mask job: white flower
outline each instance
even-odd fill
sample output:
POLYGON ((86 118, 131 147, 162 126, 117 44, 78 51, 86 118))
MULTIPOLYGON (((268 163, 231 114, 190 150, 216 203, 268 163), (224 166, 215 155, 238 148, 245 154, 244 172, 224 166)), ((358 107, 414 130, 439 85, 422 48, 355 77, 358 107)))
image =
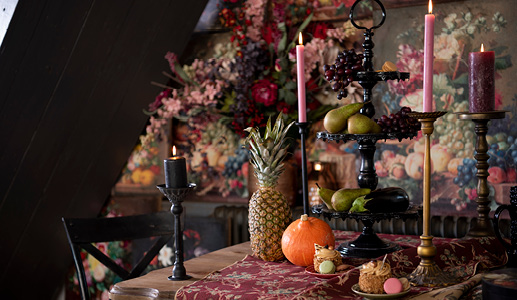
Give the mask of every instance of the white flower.
POLYGON ((447 28, 447 29, 451 30, 455 29, 456 26, 455 21, 457 17, 457 14, 453 13, 448 15, 444 18, 444 22, 447 28))
POLYGON ((422 107, 423 101, 423 90, 420 89, 415 92, 408 95, 406 95, 401 99, 399 104, 401 107, 406 106, 410 107, 413 111, 423 111, 423 105, 422 107))
POLYGON ((102 264, 98 264, 93 270, 93 277, 97 282, 101 282, 104 280, 107 268, 103 265, 102 264))
POLYGON ((471 35, 475 33, 476 28, 477 27, 473 25, 469 25, 466 30, 468 34, 469 34, 471 35))
POLYGON ((160 251, 158 257, 158 259, 163 266, 168 266, 172 265, 172 261, 171 259, 173 255, 173 253, 172 248, 167 246, 168 245, 164 245, 164 246, 160 251))
POLYGON ((449 60, 456 57, 460 55, 460 46, 456 38, 451 35, 446 34, 442 33, 435 39, 434 43, 435 53, 435 59, 449 60))

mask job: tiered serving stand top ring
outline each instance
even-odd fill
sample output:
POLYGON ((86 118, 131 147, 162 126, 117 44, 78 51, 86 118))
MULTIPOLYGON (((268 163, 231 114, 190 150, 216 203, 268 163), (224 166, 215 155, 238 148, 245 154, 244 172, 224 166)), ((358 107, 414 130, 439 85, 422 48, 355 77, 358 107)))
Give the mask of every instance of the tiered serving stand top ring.
MULTIPOLYGON (((329 209, 324 205, 317 205, 312 207, 312 212, 329 219, 334 218, 361 220, 364 226, 363 231, 356 240, 341 244, 337 250, 347 257, 377 257, 400 249, 399 244, 384 241, 375 234, 372 227, 375 222, 388 219, 400 219, 404 221, 408 219, 416 219, 421 213, 421 207, 410 207, 406 212, 386 213, 360 213, 338 212, 329 209)), ((373 0, 381 7, 382 17, 380 23, 370 28, 359 26, 354 20, 354 9, 361 0, 357 0, 352 6, 349 17, 352 23, 356 28, 364 30, 365 39, 362 45, 364 49, 363 67, 365 71, 359 73, 354 78, 363 88, 363 100, 365 104, 360 113, 371 118, 375 115, 375 108, 372 102, 372 89, 379 81, 396 80, 405 80, 409 79, 410 74, 406 72, 374 72, 372 60, 374 44, 372 40, 373 30, 380 27, 384 23, 386 16, 385 8, 379 0, 373 0)), ((413 138, 417 134, 387 133, 357 134, 333 134, 326 132, 317 132, 317 138, 326 141, 338 142, 357 141, 361 159, 360 169, 357 179, 359 187, 373 190, 377 188, 378 180, 374 165, 374 156, 376 149, 376 141, 381 140, 396 139, 400 141, 409 138, 413 138)))

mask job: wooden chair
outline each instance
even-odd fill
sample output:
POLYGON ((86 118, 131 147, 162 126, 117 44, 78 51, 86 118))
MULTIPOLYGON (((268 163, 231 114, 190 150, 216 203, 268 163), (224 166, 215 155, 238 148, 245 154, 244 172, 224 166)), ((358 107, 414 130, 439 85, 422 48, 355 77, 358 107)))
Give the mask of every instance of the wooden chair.
POLYGON ((140 276, 147 266, 174 234, 174 226, 173 217, 170 212, 163 211, 163 212, 141 215, 107 218, 62 218, 65 229, 73 256, 80 288, 81 297, 85 300, 90 299, 89 293, 82 261, 80 253, 81 248, 85 250, 103 264, 124 280, 134 278, 140 276), (134 267, 129 271, 123 268, 93 245, 92 243, 101 242, 120 241, 140 239, 151 237, 158 237, 152 246, 134 267))

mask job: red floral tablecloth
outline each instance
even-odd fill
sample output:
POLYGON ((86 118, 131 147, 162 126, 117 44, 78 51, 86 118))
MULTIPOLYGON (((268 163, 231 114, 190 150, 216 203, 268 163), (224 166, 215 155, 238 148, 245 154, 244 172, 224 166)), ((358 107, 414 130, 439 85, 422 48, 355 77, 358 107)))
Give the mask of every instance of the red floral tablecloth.
MULTIPOLYGON (((204 279, 181 288, 176 295, 176 299, 331 299, 362 299, 351 290, 352 285, 358 282, 359 270, 355 268, 337 277, 326 279, 320 278, 306 272, 304 267, 296 266, 287 261, 279 262, 266 262, 251 256, 247 256, 242 260, 221 270, 210 274, 204 279)), ((479 277, 471 278, 476 274, 489 269, 502 266, 506 263, 507 257, 503 247, 496 238, 457 239, 435 238, 432 243, 437 246, 436 264, 444 271, 452 275, 464 284, 459 287, 461 294, 465 294, 480 281, 479 277)), ((394 276, 401 277, 408 275, 418 266, 420 259, 417 255, 417 246, 421 243, 418 236, 407 236, 378 234, 382 239, 398 243, 404 249, 388 254, 386 261, 390 263, 394 276)), ((336 231, 336 246, 346 240, 353 240, 360 233, 336 231)), ((430 291, 430 288, 413 287, 404 299, 411 298, 430 291)), ((345 258, 345 263, 357 266, 370 259, 353 259, 345 258)))

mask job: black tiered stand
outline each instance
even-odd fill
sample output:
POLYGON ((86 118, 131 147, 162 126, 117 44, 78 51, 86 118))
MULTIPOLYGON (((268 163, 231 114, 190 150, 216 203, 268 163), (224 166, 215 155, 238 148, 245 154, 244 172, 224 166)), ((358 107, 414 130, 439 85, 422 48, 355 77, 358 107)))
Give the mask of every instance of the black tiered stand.
MULTIPOLYGON (((327 218, 339 218, 343 219, 351 218, 362 222, 364 226, 362 232, 356 240, 341 244, 337 250, 346 256, 372 258, 401 249, 398 244, 381 240, 374 232, 372 227, 375 222, 387 219, 400 219, 404 220, 417 218, 421 212, 421 207, 411 207, 406 212, 388 213, 360 213, 338 212, 328 209, 323 204, 312 207, 313 213, 321 215, 327 218)), ((382 19, 378 25, 368 28, 357 25, 354 20, 353 14, 355 7, 361 0, 357 0, 351 8, 349 17, 352 23, 356 28, 365 30, 365 39, 363 44, 364 52, 363 66, 365 71, 359 72, 354 79, 363 87, 363 100, 365 104, 360 113, 372 118, 375 114, 375 109, 371 100, 373 87, 380 81, 395 80, 409 80, 409 73, 403 72, 374 72, 372 60, 374 44, 372 40, 373 30, 380 27, 384 23, 386 16, 385 8, 379 0, 373 0, 380 6, 382 13, 382 19)), ((316 137, 325 141, 344 142, 353 140, 360 144, 358 148, 361 156, 360 170, 357 178, 359 187, 373 190, 377 187, 378 181, 373 159, 376 149, 377 140, 397 139, 400 141, 407 138, 412 138, 417 135, 410 135, 398 133, 354 134, 331 134, 327 132, 318 132, 316 137)))

